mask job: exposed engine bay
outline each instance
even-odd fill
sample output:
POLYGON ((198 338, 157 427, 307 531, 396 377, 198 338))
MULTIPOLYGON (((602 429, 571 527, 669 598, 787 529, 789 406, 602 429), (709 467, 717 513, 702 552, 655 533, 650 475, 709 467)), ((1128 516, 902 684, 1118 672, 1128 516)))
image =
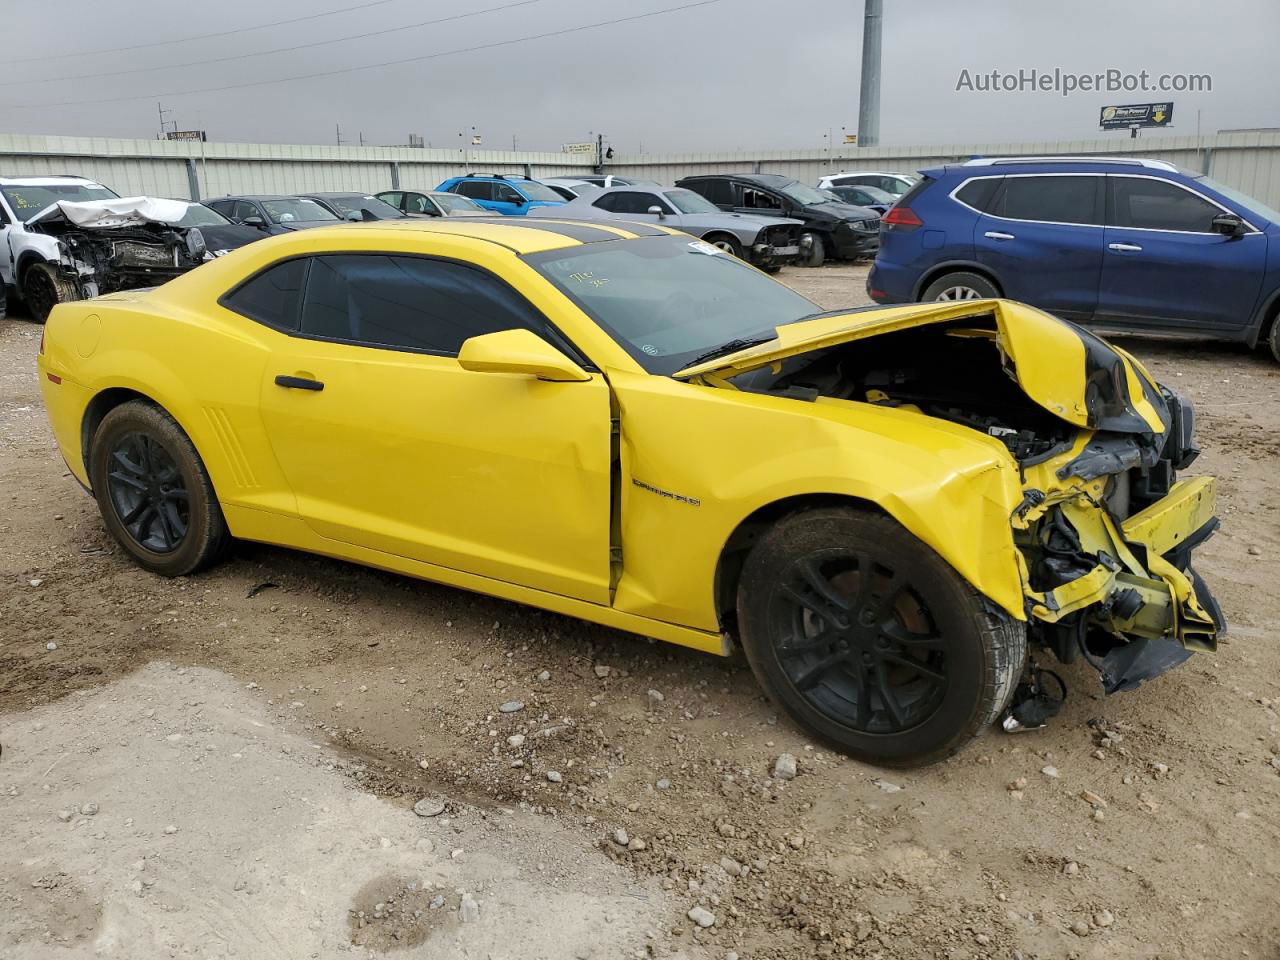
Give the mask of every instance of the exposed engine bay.
MULTIPOLYGON (((1022 499, 1009 518, 1024 588, 1029 639, 1064 664, 1083 658, 1099 671, 1106 694, 1132 688, 1189 658, 1192 649, 1213 649, 1225 625, 1218 603, 1191 566, 1191 550, 1217 530, 1213 478, 1177 479, 1200 453, 1193 443, 1194 413, 1187 401, 1155 382, 1132 358, 1082 329, 1017 304, 1037 316, 1036 325, 1052 322, 1072 330, 1075 358, 1063 354, 1064 373, 1054 370, 1053 358, 1036 357, 1037 369, 1017 369, 1011 319, 993 312, 881 330, 742 368, 732 375, 732 387, 813 402, 847 401, 902 409, 964 426, 999 441, 1016 463, 1022 499), (1078 402, 1065 400, 1073 376, 1078 387, 1078 402)), ((1006 721, 1006 730, 1037 728, 1060 709, 1066 686, 1056 674, 1039 668, 1033 659, 1006 721)))
POLYGON ((203 205, 182 201, 141 197, 75 203, 63 201, 30 220, 27 229, 59 239, 59 276, 72 287, 79 299, 113 292, 158 285, 233 249, 262 238, 262 232, 233 224, 203 205))

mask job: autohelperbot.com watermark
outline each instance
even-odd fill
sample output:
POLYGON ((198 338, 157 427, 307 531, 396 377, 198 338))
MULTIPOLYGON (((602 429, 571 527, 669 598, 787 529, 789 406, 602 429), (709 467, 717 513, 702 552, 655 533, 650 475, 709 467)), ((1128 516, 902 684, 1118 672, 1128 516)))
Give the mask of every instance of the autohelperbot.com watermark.
POLYGON ((1020 68, 1015 71, 990 70, 978 71, 965 68, 960 71, 955 87, 955 92, 990 93, 1013 93, 1026 92, 1055 93, 1064 97, 1077 93, 1149 93, 1212 92, 1213 76, 1206 73, 1167 73, 1144 70, 1130 71, 1114 68, 1092 73, 1073 72, 1056 67, 1051 69, 1020 68))

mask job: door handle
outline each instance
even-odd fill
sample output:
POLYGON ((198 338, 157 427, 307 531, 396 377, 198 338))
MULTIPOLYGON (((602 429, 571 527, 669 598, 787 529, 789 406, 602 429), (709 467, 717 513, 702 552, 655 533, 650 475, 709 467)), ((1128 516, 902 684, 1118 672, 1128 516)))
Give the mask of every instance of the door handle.
POLYGON ((1009 240, 1016 239, 1014 235, 1005 232, 997 231, 989 231, 983 234, 987 238, 997 240, 1009 240))
POLYGON ((283 375, 279 375, 275 377, 275 384, 284 388, 314 391, 321 391, 325 388, 323 382, 317 380, 300 377, 283 375))
POLYGON ((1108 244, 1108 248, 1114 251, 1123 252, 1141 252, 1143 248, 1139 245, 1130 243, 1118 242, 1108 244))

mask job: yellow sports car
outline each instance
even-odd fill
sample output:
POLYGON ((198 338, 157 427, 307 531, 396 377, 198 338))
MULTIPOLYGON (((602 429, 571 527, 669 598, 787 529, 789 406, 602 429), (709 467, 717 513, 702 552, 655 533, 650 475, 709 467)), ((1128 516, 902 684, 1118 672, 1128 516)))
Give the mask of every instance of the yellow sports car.
POLYGON ((248 245, 151 291, 132 291, 56 307, 48 324, 38 366, 52 428, 71 472, 97 497, 106 526, 144 569, 185 576, 219 558, 233 537, 284 545, 467 588, 723 655, 740 643, 765 689, 807 730, 859 757, 900 766, 947 757, 998 717, 1009 730, 1043 724, 1066 692, 1027 656, 1027 640, 1066 661, 1083 656, 1099 669, 1107 692, 1135 685, 1214 642, 1223 625, 1215 602, 1190 565, 1190 549, 1216 527, 1213 479, 1175 479, 1194 457, 1191 406, 1156 383, 1136 360, 1077 327, 1015 302, 978 301, 822 312, 806 298, 713 246, 660 226, 476 219, 377 223, 308 230, 248 245))

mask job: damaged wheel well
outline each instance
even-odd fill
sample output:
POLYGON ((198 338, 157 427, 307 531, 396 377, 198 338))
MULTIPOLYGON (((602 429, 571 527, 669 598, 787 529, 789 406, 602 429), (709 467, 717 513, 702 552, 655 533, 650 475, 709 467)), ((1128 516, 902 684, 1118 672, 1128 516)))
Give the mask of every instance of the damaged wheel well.
POLYGON ((98 427, 109 412, 122 404, 134 400, 141 400, 156 406, 155 401, 139 392, 128 388, 109 388, 95 395, 87 406, 82 422, 81 433, 81 456, 87 472, 88 467, 90 444, 98 427))
POLYGON ((19 296, 23 296, 23 285, 27 271, 37 264, 49 262, 37 252, 28 251, 21 255, 16 265, 14 276, 14 286, 19 296))
POLYGON ((785 516, 820 508, 835 506, 850 507, 872 513, 888 515, 878 504, 868 500, 836 494, 805 494, 784 499, 762 506, 741 521, 726 541, 717 563, 715 582, 715 597, 717 617, 722 631, 737 637, 737 589, 744 563, 751 549, 763 534, 785 516))

